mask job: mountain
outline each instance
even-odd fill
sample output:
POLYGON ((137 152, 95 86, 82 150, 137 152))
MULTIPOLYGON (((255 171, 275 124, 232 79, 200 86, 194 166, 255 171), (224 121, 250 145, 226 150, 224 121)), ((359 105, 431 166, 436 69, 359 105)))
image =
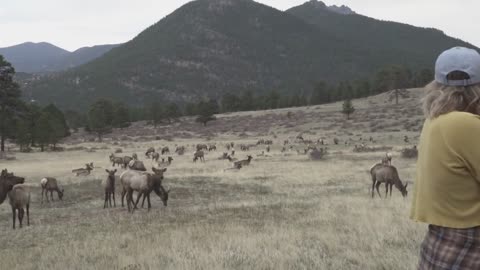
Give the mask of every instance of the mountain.
POLYGON ((13 65, 18 72, 26 72, 28 73, 46 71, 50 66, 69 54, 68 51, 45 42, 37 43, 28 42, 17 45, 0 49, 0 54, 4 56, 6 60, 13 64, 13 65))
POLYGON ((84 64, 96 58, 97 58, 118 45, 102 45, 91 47, 87 47, 81 48, 73 52, 68 51, 45 42, 37 43, 28 42, 17 45, 0 49, 0 54, 4 56, 15 68, 18 72, 33 73, 41 73, 61 71, 70 68, 84 64))
POLYGON ((383 21, 350 12, 348 7, 344 7, 346 13, 332 12, 331 7, 326 7, 322 1, 312 0, 301 5, 288 10, 285 12, 293 15, 318 28, 322 33, 334 35, 339 38, 352 41, 352 46, 369 47, 373 50, 375 55, 390 57, 395 54, 396 62, 414 67, 413 63, 422 66, 432 67, 435 59, 442 50, 456 46, 464 46, 475 48, 473 45, 458 39, 446 36, 442 31, 431 28, 423 28, 395 22, 383 21))
POLYGON ((431 67, 437 54, 453 45, 470 45, 449 37, 437 30, 419 28, 401 24, 378 21, 360 15, 337 13, 328 8, 320 8, 320 2, 310 1, 304 5, 285 12, 248 0, 197 0, 186 4, 147 29, 132 40, 115 48, 89 63, 29 84, 25 89, 25 95, 42 103, 56 103, 59 107, 83 110, 95 100, 102 97, 124 102, 131 106, 144 105, 154 98, 162 98, 174 101, 193 101, 203 97, 219 97, 228 92, 239 93, 248 90, 261 93, 277 90, 282 93, 309 92, 315 83, 321 80, 336 82, 367 77, 379 68, 393 64, 405 64, 416 69, 431 67), (381 29, 382 33, 372 33, 376 24, 381 29), (352 22, 358 21, 365 24, 366 29, 352 22), (311 12, 304 11, 305 7, 310 8, 311 12), (312 3, 319 7, 311 7, 312 3))

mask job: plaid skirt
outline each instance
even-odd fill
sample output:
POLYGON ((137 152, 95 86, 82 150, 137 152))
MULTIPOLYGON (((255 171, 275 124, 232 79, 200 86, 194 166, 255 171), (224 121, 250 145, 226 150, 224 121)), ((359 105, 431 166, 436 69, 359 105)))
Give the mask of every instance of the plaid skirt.
POLYGON ((428 232, 421 246, 420 260, 418 270, 471 270, 480 269, 480 227, 465 229, 454 229, 430 225, 428 232))

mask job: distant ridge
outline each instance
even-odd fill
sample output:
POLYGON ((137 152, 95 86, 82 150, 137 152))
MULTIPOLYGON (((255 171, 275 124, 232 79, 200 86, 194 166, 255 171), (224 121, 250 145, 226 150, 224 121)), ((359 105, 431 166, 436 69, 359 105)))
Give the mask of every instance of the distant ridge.
POLYGON ((44 73, 61 71, 84 64, 103 55, 105 53, 119 45, 103 45, 81 48, 73 52, 68 51, 46 42, 35 43, 31 42, 28 42, 17 45, 3 48, 0 48, 0 54, 4 56, 7 61, 11 62, 18 72, 33 73, 44 73))

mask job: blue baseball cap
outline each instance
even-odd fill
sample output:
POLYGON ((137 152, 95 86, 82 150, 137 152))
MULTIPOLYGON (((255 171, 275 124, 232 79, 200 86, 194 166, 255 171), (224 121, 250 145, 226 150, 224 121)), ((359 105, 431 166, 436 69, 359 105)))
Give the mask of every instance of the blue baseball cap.
POLYGON ((468 86, 478 84, 480 83, 480 54, 475 50, 463 47, 455 47, 443 52, 437 59, 435 67, 435 80, 439 83, 450 86, 468 86), (456 71, 467 73, 470 79, 460 80, 449 80, 448 77, 449 74, 456 71))

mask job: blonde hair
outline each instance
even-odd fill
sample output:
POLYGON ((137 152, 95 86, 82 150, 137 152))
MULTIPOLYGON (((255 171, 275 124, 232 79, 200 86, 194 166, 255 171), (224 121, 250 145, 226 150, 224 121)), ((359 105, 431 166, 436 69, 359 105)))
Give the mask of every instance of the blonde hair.
POLYGON ((449 86, 433 81, 425 87, 427 93, 423 100, 423 109, 426 119, 434 119, 441 115, 454 111, 468 112, 474 114, 480 115, 480 84, 469 86, 449 86))

